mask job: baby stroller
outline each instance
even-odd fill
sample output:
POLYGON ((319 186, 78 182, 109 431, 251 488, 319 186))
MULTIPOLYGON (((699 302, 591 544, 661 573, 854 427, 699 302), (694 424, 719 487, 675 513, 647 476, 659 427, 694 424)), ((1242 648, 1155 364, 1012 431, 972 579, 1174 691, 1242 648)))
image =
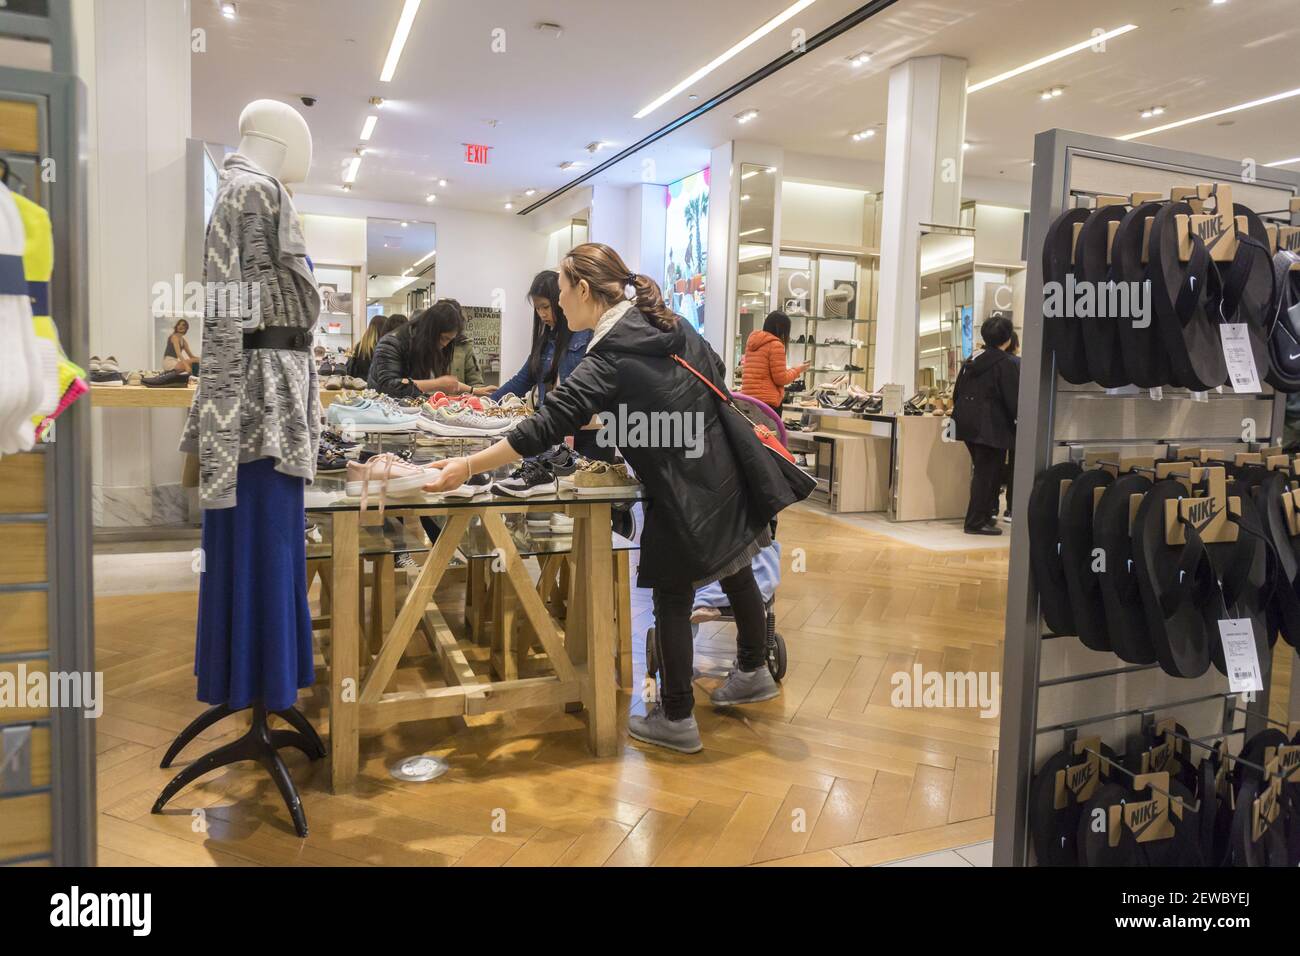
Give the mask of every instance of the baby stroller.
MULTIPOLYGON (((785 640, 776 629, 774 606, 775 590, 780 580, 780 546, 776 539, 776 523, 774 519, 771 530, 773 542, 757 554, 751 564, 765 605, 767 638, 766 653, 767 666, 775 681, 782 682, 787 670, 787 656, 785 640)), ((732 392, 732 398, 753 421, 767 421, 775 431, 783 446, 787 444, 788 436, 780 416, 766 403, 738 392, 732 392)), ((709 621, 735 621, 720 583, 714 582, 697 591, 694 603, 695 613, 705 609, 717 609, 721 615, 707 617, 709 621)), ((655 626, 651 626, 646 632, 646 677, 658 680, 658 656, 655 626)), ((692 614, 692 636, 698 636, 699 623, 692 614)))

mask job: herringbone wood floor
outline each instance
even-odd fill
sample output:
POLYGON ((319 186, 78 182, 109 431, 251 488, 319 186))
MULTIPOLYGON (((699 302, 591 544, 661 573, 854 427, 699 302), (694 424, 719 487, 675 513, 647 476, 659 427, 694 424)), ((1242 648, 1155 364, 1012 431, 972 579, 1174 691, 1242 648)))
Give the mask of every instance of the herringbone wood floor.
MULTIPOLYGON (((990 839, 998 723, 971 710, 903 710, 890 707, 890 676, 919 662, 925 670, 1000 671, 1007 551, 930 552, 795 509, 781 518, 784 575, 777 598, 778 626, 789 644, 790 666, 781 699, 724 713, 707 705, 708 675, 698 681, 697 709, 706 748, 699 756, 680 756, 625 742, 618 757, 596 759, 587 754, 582 717, 545 711, 403 725, 381 737, 363 738, 361 778, 353 795, 330 795, 324 762, 312 765, 296 751, 283 752, 302 791, 312 832, 307 841, 296 839, 270 779, 249 765, 227 768, 175 797, 164 816, 150 815, 151 804, 172 773, 156 766, 169 741, 203 707, 194 700, 192 660, 196 594, 107 597, 96 601, 98 662, 106 677, 107 706, 98 724, 100 864, 276 865, 281 864, 534 865, 871 864, 990 839), (386 771, 397 758, 421 752, 450 760, 450 774, 431 784, 398 783, 386 771), (795 548, 805 551, 806 572, 791 573, 795 548)), ((716 673, 734 653, 733 629, 716 623, 701 629, 697 667, 716 673)), ((178 764, 238 734, 243 722, 231 719, 191 746, 178 764)), ((637 677, 642 675, 641 646, 650 615, 647 596, 634 592, 637 677)), ((430 661, 415 658, 398 673, 398 685, 413 686, 430 661)), ((304 694, 304 709, 322 727, 320 703, 304 694)))

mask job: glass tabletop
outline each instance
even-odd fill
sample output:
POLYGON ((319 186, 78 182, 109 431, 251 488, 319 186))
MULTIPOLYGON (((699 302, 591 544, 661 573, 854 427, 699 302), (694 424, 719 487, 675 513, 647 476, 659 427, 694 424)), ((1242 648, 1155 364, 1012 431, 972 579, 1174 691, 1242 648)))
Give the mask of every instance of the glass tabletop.
MULTIPOLYGON (((359 552, 364 558, 397 553, 428 553, 432 546, 419 521, 388 518, 380 525, 359 528, 359 552)), ((521 557, 569 553, 573 549, 572 532, 552 530, 548 524, 528 523, 524 514, 508 514, 502 518, 521 557)), ((495 556, 495 549, 480 519, 474 517, 460 544, 460 553, 469 558, 486 558, 495 556)), ((307 542, 307 558, 312 559, 329 559, 332 555, 332 516, 327 513, 314 516, 312 521, 320 530, 322 542, 307 542)), ((640 548, 634 541, 611 532, 612 551, 630 551, 640 548)), ((436 516, 432 519, 443 527, 447 519, 443 516, 436 516)))
MULTIPOLYGON (((594 489, 579 492, 561 480, 558 492, 521 498, 489 493, 472 498, 457 497, 416 491, 388 494, 384 499, 385 513, 431 507, 464 508, 539 506, 555 505, 633 502, 645 499, 642 486, 594 489)), ((347 496, 345 474, 319 475, 306 491, 305 503, 308 513, 326 513, 336 511, 360 511, 360 498, 347 496)), ((378 495, 370 494, 368 508, 377 510, 380 499, 378 495)))

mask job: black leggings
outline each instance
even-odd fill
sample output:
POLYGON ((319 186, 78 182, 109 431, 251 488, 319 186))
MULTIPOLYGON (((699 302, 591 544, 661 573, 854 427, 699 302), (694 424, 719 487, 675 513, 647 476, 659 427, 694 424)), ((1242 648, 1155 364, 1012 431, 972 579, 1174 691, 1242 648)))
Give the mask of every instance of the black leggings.
MULTIPOLYGON (((696 590, 689 585, 657 588, 653 590, 658 655, 662 680, 662 703, 667 719, 678 720, 691 716, 693 707, 693 644, 690 618, 696 590)), ((751 567, 746 567, 719 582, 730 602, 737 626, 738 663, 741 670, 750 671, 766 664, 766 613, 764 603, 751 567)))

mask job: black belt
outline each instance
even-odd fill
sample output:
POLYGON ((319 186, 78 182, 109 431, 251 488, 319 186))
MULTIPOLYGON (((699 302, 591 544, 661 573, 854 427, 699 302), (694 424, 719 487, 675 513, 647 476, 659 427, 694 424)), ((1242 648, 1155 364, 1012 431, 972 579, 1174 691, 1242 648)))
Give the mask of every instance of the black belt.
POLYGON ((312 331, 308 329, 285 327, 271 327, 243 334, 243 346, 245 350, 258 349, 289 350, 309 353, 312 349, 312 331))

